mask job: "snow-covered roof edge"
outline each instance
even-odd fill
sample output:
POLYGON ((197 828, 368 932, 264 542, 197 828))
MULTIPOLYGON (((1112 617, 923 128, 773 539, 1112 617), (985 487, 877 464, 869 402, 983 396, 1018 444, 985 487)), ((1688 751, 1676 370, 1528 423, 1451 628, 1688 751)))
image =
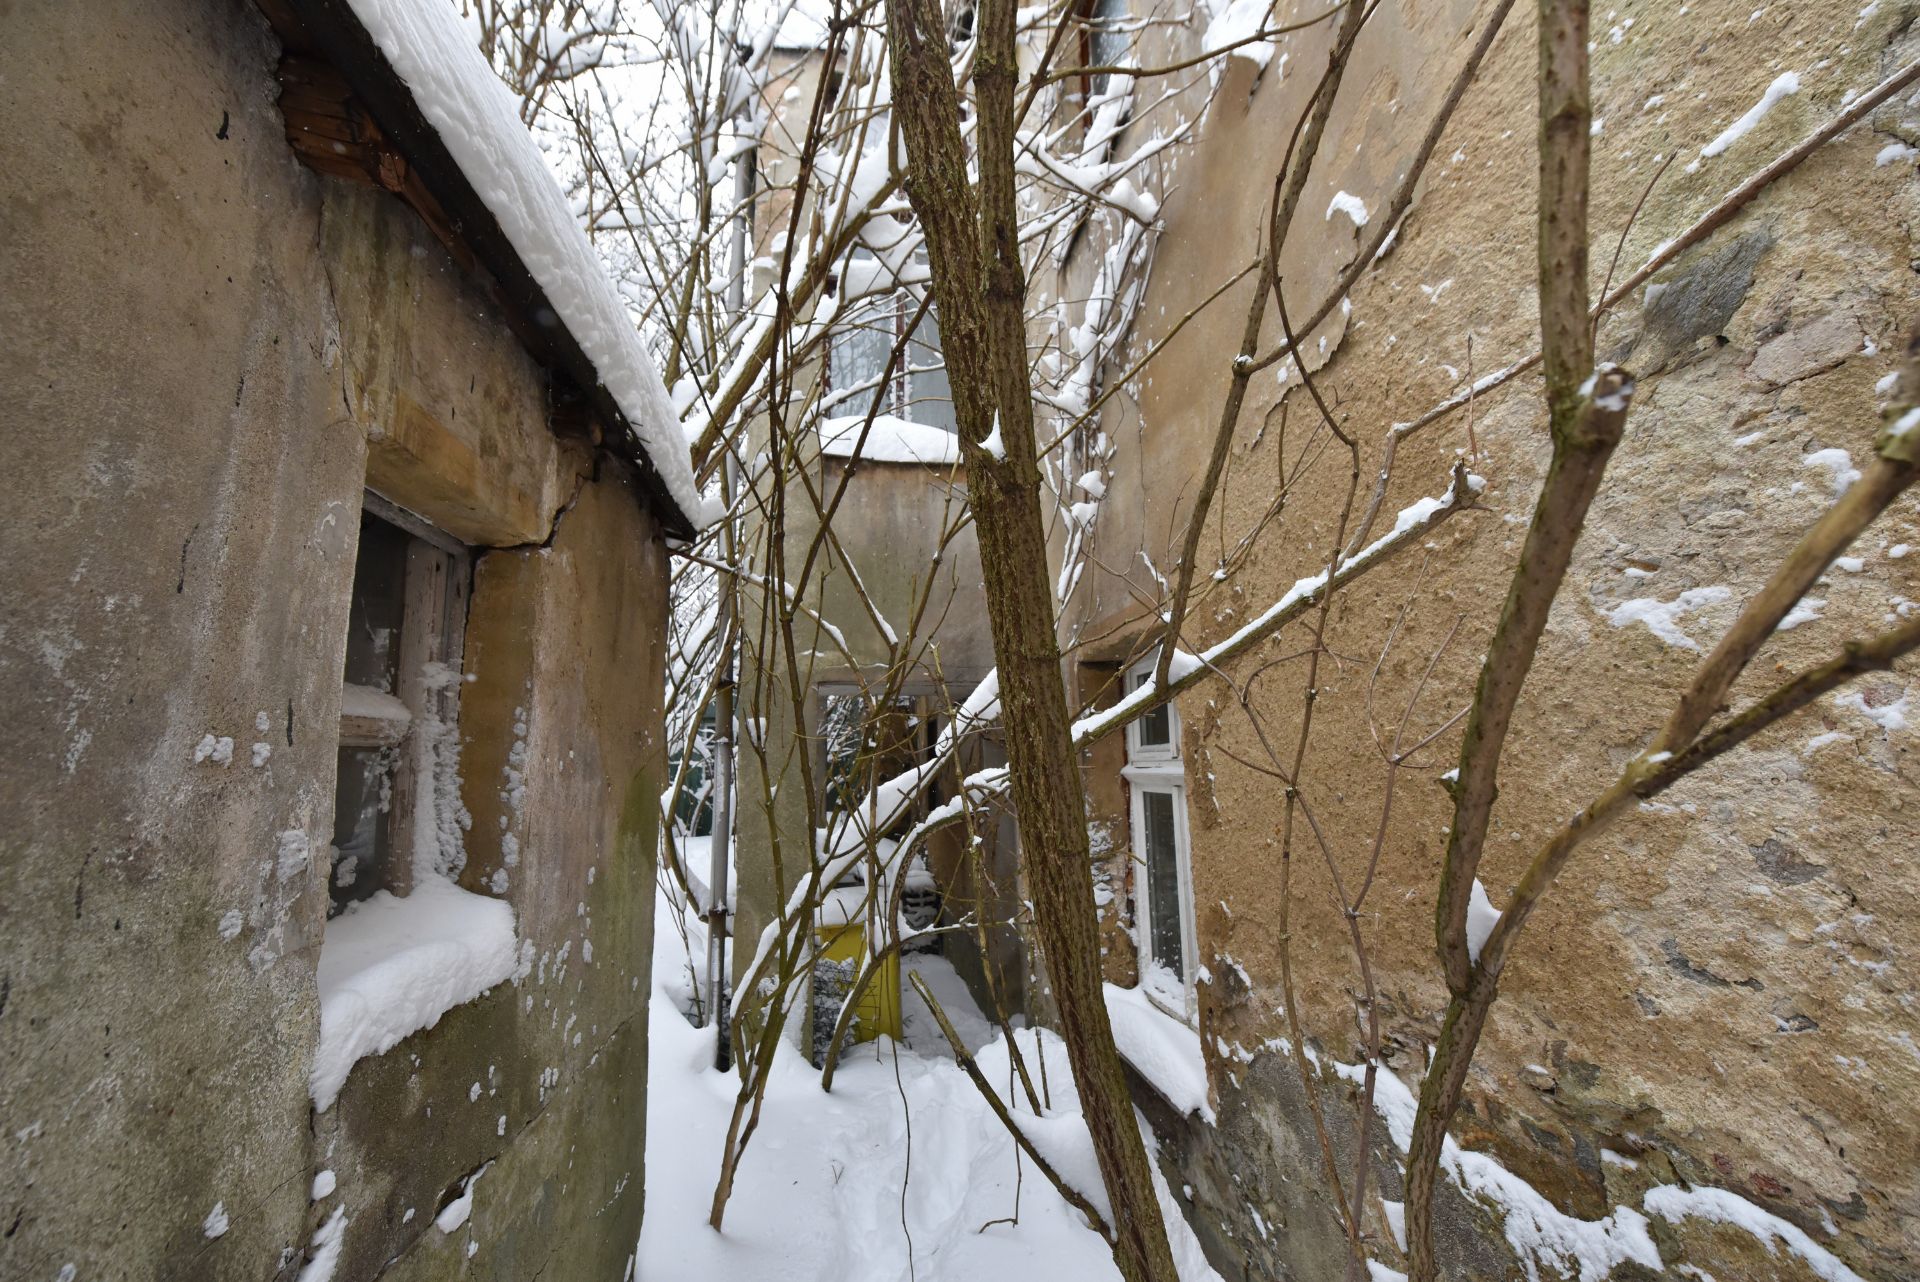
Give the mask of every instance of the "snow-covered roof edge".
MULTIPOLYGON (((553 315, 534 319, 561 329, 590 368, 568 372, 593 378, 624 422, 644 464, 656 474, 658 495, 678 510, 661 514, 666 524, 689 532, 710 523, 716 514, 694 480, 686 443, 664 384, 608 274, 566 202, 536 143, 519 119, 509 92, 493 74, 451 4, 434 0, 283 0, 271 8, 291 9, 324 46, 330 43, 318 28, 337 28, 349 11, 369 41, 468 186, 492 218, 553 315)), ((385 131, 415 160, 405 130, 383 116, 376 96, 356 82, 385 131)), ((357 66, 340 65, 338 69, 354 83, 357 66)))

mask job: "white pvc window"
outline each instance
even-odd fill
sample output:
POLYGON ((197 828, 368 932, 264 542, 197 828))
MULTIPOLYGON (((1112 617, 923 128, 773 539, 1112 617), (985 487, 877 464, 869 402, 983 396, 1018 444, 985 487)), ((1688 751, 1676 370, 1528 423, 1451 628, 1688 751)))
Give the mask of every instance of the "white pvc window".
MULTIPOLYGON (((827 384, 834 395, 831 411, 833 416, 886 414, 951 433, 958 432, 937 319, 930 307, 908 333, 919 307, 911 292, 901 287, 855 304, 830 337, 827 384), (901 358, 888 374, 889 357, 904 337, 905 347, 901 358)), ((882 270, 871 251, 855 248, 850 258, 845 288, 853 289, 882 270)))
MULTIPOLYGON (((1128 764, 1177 761, 1179 757, 1178 743, 1180 730, 1177 712, 1170 701, 1134 720, 1128 726, 1128 764)), ((1156 657, 1145 660, 1127 671, 1123 691, 1129 694, 1152 681, 1156 657)))
MULTIPOLYGON (((1131 854, 1134 860, 1134 930, 1143 990, 1170 1012, 1190 1020, 1194 1014, 1193 987, 1197 963, 1184 767, 1179 754, 1180 729, 1177 711, 1169 703, 1130 724, 1128 731, 1128 762, 1122 772, 1130 787, 1131 854)), ((1124 686, 1130 692, 1151 680, 1156 655, 1126 672, 1124 686)))

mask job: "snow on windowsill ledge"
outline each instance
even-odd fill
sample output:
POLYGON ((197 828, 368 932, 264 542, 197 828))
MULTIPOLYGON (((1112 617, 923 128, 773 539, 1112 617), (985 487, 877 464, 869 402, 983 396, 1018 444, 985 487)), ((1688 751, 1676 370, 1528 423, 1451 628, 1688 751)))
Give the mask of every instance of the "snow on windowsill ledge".
POLYGON ((1163 760, 1140 762, 1131 762, 1120 769, 1121 777, 1130 782, 1165 785, 1169 784, 1184 785, 1186 774, 1184 762, 1176 757, 1163 760))
POLYGON ((329 1110, 358 1059, 384 1053, 413 1033, 433 1027, 442 1015, 516 976, 518 953, 513 909, 504 901, 466 891, 442 877, 428 875, 404 899, 383 891, 328 922, 319 960, 320 1036, 310 1077, 310 1091, 317 1113, 329 1110))
POLYGON ((819 428, 821 454, 832 457, 851 458, 857 456, 861 461, 916 464, 937 467, 950 467, 960 462, 960 442, 957 436, 942 429, 909 421, 892 415, 877 414, 864 442, 860 438, 866 422, 864 414, 827 419, 819 428))
POLYGON ((1165 1099, 1184 1114, 1197 1114, 1210 1125, 1216 1119, 1209 1100, 1207 1072, 1199 1034, 1191 1026, 1161 1010, 1142 988, 1122 988, 1109 983, 1102 988, 1116 1045, 1122 1057, 1165 1099))

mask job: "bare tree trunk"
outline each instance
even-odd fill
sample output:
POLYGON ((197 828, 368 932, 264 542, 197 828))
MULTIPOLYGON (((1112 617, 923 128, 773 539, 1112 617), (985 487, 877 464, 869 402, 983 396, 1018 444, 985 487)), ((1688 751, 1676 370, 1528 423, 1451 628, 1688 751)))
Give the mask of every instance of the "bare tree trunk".
POLYGON ((1019 251, 1014 175, 1016 57, 1014 0, 987 0, 981 7, 975 73, 979 188, 970 185, 952 69, 939 0, 887 0, 894 106, 908 155, 907 194, 924 231, 978 540, 999 680, 1010 776, 1035 919, 1071 1064, 1111 1206, 1115 1262, 1129 1282, 1178 1282, 1149 1168, 1104 1003, 1083 791, 1063 687, 1040 499, 1024 315, 1025 279, 1019 251))
POLYGON ((1497 774, 1510 720, 1606 465, 1620 440, 1634 385, 1621 370, 1596 370, 1589 303, 1587 218, 1591 107, 1588 86, 1586 0, 1539 0, 1539 122, 1538 287, 1552 458, 1498 627, 1488 650, 1464 737, 1454 794, 1455 808, 1438 896, 1436 934, 1451 999, 1421 1094, 1408 1160, 1407 1231, 1411 1282, 1434 1282, 1437 1272, 1432 1239, 1433 1201, 1448 1124, 1457 1108, 1471 1061, 1497 993, 1499 965, 1475 955, 1466 932, 1467 907, 1497 791, 1497 774))

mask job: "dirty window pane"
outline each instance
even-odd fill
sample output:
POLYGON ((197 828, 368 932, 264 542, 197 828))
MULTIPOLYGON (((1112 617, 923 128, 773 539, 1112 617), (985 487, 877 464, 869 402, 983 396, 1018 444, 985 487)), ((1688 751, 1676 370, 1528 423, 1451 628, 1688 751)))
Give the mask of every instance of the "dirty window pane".
MULTIPOLYGON (((1128 0, 1093 0, 1090 15, 1089 55, 1090 65, 1101 66, 1121 65, 1129 50, 1132 33, 1123 28, 1129 14, 1128 0)), ((1094 77, 1092 91, 1095 96, 1104 95, 1114 86, 1112 74, 1099 74, 1094 77)))
POLYGON ((910 366, 908 418, 914 422, 938 428, 949 433, 957 433, 957 426, 941 344, 940 329, 930 308, 913 331, 906 354, 910 366))
POLYGON ((391 753, 378 749, 342 748, 338 753, 329 915, 336 915, 347 903, 366 899, 382 887, 390 840, 388 816, 391 801, 392 771, 391 753))
POLYGON ((1143 790, 1141 797, 1145 831, 1142 835, 1148 890, 1150 952, 1154 960, 1184 978, 1185 974, 1181 925, 1178 859, 1175 837, 1174 797, 1168 792, 1143 790))
MULTIPOLYGON (((351 594, 343 682, 391 693, 398 688, 401 631, 405 606, 405 579, 410 535, 369 512, 363 512, 351 594)), ((392 825, 390 820, 395 754, 390 750, 342 746, 338 752, 330 882, 330 915, 386 886, 392 825)))
POLYGON ((363 511, 352 593, 344 674, 344 682, 392 693, 397 684, 408 534, 372 514, 363 511))
MULTIPOLYGON (((878 380, 885 369, 895 341, 893 312, 890 303, 862 311, 858 320, 833 333, 830 352, 830 384, 835 391, 863 386, 878 380)), ((878 401, 880 413, 890 412, 892 408, 891 388, 885 382, 845 400, 837 401, 832 410, 834 416, 867 415, 878 401)))

